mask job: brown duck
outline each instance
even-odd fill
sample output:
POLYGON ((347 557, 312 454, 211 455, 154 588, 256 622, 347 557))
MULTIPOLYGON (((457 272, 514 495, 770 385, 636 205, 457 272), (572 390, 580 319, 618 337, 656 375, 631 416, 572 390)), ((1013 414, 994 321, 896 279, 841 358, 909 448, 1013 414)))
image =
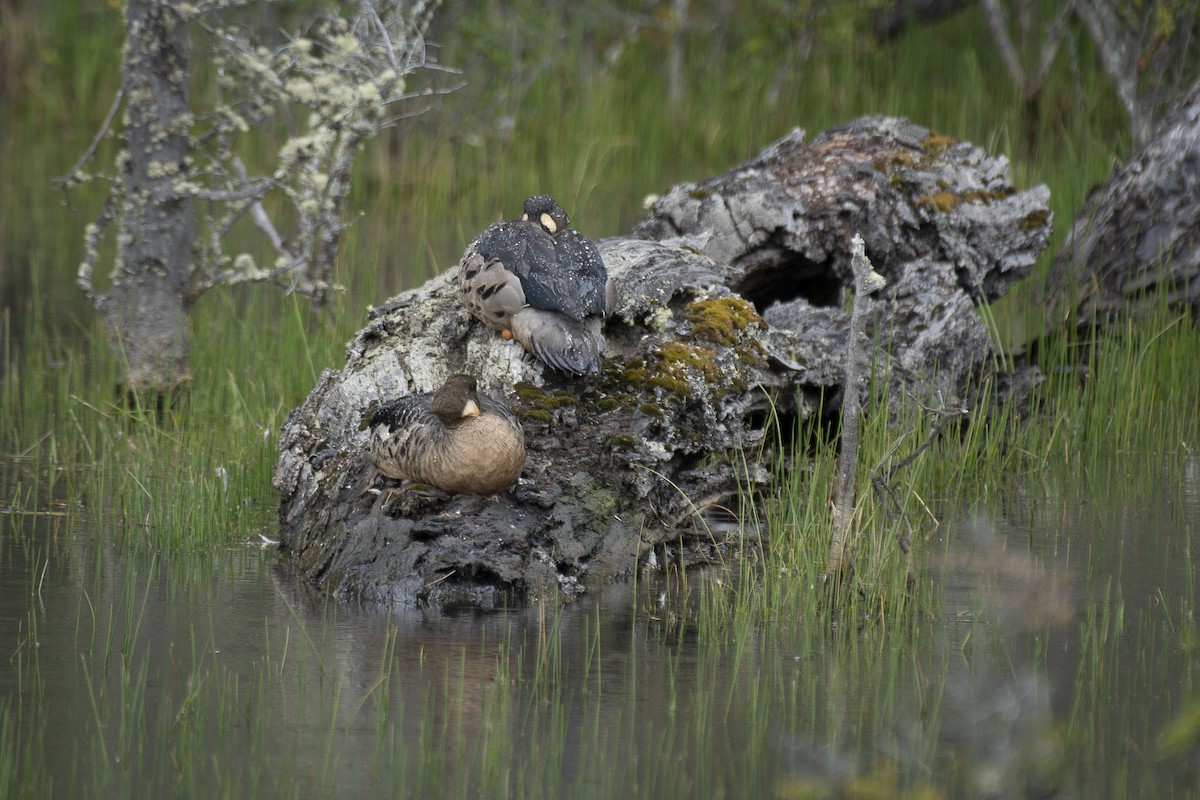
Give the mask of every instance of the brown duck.
POLYGON ((425 483, 448 493, 492 494, 509 488, 520 475, 525 459, 524 437, 520 424, 504 403, 486 394, 478 394, 476 377, 454 373, 436 392, 402 396, 380 407, 370 418, 371 458, 378 471, 389 478, 425 483))
POLYGON ((582 375, 598 373, 604 339, 601 331, 605 319, 612 314, 616 301, 615 291, 596 244, 570 226, 568 215, 549 195, 536 195, 526 199, 522 219, 495 223, 469 245, 460 263, 459 285, 465 305, 471 314, 507 338, 515 338, 527 350, 547 364, 565 373, 582 375))

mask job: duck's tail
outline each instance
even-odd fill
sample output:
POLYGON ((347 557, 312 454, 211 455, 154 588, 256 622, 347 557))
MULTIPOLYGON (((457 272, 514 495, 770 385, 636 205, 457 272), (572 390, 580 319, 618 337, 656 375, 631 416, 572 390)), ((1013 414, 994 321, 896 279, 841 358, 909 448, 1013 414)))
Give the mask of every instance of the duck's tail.
POLYGON ((512 318, 513 337, 543 362, 563 372, 576 375, 598 375, 600 364, 600 353, 604 346, 604 338, 602 332, 602 320, 598 317, 589 317, 579 322, 561 313, 530 308, 526 308, 512 318))

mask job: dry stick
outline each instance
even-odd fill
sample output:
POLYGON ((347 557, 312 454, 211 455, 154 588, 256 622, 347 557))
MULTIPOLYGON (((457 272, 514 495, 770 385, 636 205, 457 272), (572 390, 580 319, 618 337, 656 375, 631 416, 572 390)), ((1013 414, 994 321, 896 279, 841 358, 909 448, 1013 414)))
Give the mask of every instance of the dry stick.
POLYGON ((849 533, 855 510, 855 468, 862 385, 868 373, 865 353, 859 345, 867 341, 866 326, 871 304, 870 295, 882 288, 887 283, 873 268, 865 253, 863 239, 856 233, 851 242, 852 268, 855 284, 855 295, 847 347, 842 411, 841 450, 838 463, 838 478, 834 506, 834 527, 825 574, 826 579, 836 578, 844 569, 849 543, 849 533))

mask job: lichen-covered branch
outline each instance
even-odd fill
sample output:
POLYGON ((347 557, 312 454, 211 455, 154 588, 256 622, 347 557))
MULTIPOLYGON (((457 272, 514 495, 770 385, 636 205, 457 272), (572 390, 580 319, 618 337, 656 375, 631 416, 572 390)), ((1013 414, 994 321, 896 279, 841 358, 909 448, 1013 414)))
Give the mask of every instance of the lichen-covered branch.
POLYGON ((246 4, 235 0, 189 3, 172 0, 131 0, 126 6, 127 35, 123 60, 123 84, 100 131, 68 173, 56 181, 63 189, 100 178, 112 185, 99 219, 85 230, 85 253, 76 282, 96 307, 122 357, 129 387, 166 390, 187 380, 186 313, 195 299, 214 286, 269 281, 308 296, 319 307, 331 289, 332 269, 349 217, 350 179, 356 157, 373 135, 394 122, 414 92, 406 91, 407 77, 427 64, 424 36, 437 2, 362 0, 353 16, 344 19, 334 11, 273 49, 252 40, 241 28, 222 22, 222 13, 246 4), (209 33, 218 67, 218 94, 210 109, 194 112, 188 98, 190 27, 209 33), (262 128, 278 128, 284 118, 295 121, 269 175, 249 176, 238 153, 262 128), (273 264, 261 265, 248 253, 226 253, 226 234, 248 214, 277 254, 273 264), (124 108, 123 148, 111 168, 92 169, 99 140, 124 108), (116 231, 117 243, 109 290, 98 294, 93 279, 105 237, 116 231), (291 203, 290 228, 281 234, 262 201, 277 191, 291 203))
POLYGON ((228 202, 216 227, 223 232, 247 212, 278 254, 275 264, 268 269, 224 253, 220 236, 209 242, 207 268, 194 294, 217 284, 285 279, 289 289, 308 296, 319 306, 334 286, 329 282, 347 220, 350 181, 354 163, 366 142, 395 119, 392 110, 410 98, 404 91, 407 76, 426 65, 424 34, 437 3, 418 2, 408 6, 363 2, 355 17, 328 16, 271 51, 255 45, 236 29, 205 22, 202 26, 219 46, 222 98, 208 122, 210 128, 197 139, 214 143, 208 171, 211 187, 198 195, 228 202), (281 109, 299 106, 303 111, 290 116, 306 120, 306 128, 298 131, 278 150, 275 173, 264 178, 248 178, 236 158, 235 148, 243 135, 254 127, 273 124, 281 109), (284 239, 260 202, 269 191, 280 189, 295 211, 295 229, 284 239))

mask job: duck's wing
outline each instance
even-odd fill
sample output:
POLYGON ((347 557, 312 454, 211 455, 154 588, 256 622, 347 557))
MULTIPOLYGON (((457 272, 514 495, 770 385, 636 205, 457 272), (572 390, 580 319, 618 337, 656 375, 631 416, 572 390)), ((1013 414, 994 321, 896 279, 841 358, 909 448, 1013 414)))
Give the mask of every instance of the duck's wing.
POLYGON ((604 312, 604 293, 607 274, 598 250, 592 242, 573 229, 565 228, 553 236, 533 222, 513 221, 497 223, 488 228, 474 243, 473 248, 486 264, 496 264, 517 277, 525 303, 532 308, 559 312, 577 320, 604 312))
POLYGON ((610 287, 607 271, 597 246, 587 237, 573 228, 565 228, 555 235, 556 261, 562 274, 572 274, 580 315, 574 317, 579 320, 586 316, 608 317, 612 311, 610 300, 610 287))
POLYGON ((499 260, 488 260, 473 247, 468 250, 460 264, 459 286, 464 304, 470 313, 494 330, 502 331, 511 330, 511 317, 527 306, 521 280, 499 260))
POLYGON ((408 479, 423 480, 417 465, 436 435, 443 427, 441 422, 429 407, 430 393, 416 395, 406 395, 388 402, 373 413, 369 423, 371 457, 377 469, 386 476, 397 480, 408 479))

